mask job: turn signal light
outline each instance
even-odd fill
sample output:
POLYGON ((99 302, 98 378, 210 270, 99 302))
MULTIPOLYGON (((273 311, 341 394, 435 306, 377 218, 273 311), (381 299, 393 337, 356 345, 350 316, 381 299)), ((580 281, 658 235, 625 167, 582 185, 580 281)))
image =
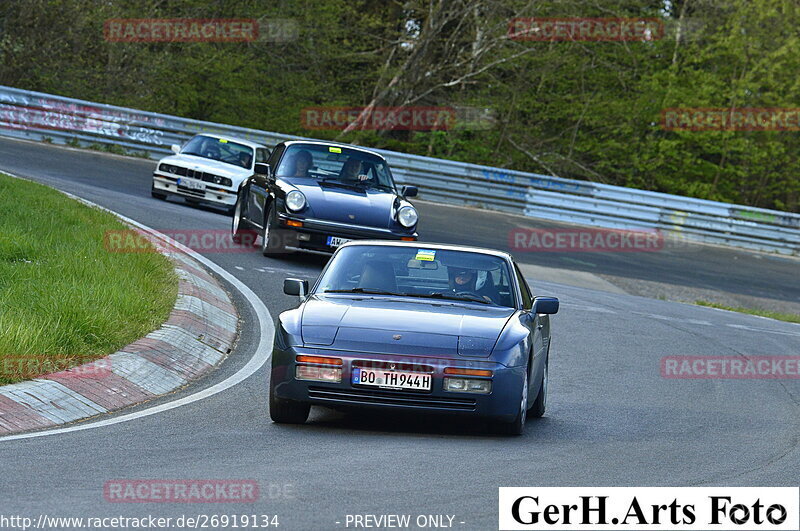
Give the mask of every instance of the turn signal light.
POLYGON ((445 368, 443 373, 449 375, 472 376, 491 377, 493 373, 491 370, 468 369, 456 368, 445 368))
POLYGON ((335 358, 318 356, 298 355, 295 360, 300 363, 320 364, 342 366, 343 362, 341 358, 335 358))
POLYGON ((412 237, 401 237, 401 241, 416 241, 416 238, 412 237))
POLYGON ((286 223, 287 226, 296 227, 303 227, 303 222, 292 220, 287 220, 286 223))

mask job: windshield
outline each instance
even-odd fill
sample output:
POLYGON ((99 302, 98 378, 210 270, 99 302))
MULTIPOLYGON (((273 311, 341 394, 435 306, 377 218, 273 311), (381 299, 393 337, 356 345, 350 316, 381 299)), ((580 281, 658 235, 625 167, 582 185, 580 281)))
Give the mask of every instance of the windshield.
POLYGON ((357 245, 343 248, 337 253, 320 281, 315 293, 348 293, 382 295, 395 295, 463 301, 472 303, 512 307, 516 306, 510 283, 507 262, 500 257, 474 252, 433 249, 427 249, 423 246, 415 247, 357 245))
POLYGON ((223 139, 199 135, 191 139, 184 147, 180 153, 187 155, 193 155, 219 161, 240 167, 250 169, 253 161, 253 149, 245 145, 223 139))
POLYGON ((381 157, 346 147, 310 144, 293 144, 288 147, 276 170, 276 177, 290 180, 299 179, 313 179, 332 186, 363 187, 378 188, 394 191, 395 187, 388 165, 381 157))

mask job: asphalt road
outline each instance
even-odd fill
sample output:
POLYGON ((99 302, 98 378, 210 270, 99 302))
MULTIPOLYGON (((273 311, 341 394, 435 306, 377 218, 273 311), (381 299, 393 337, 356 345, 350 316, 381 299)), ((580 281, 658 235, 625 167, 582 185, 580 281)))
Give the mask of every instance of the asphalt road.
MULTIPOLYGON (((520 438, 489 436, 478 423, 465 425, 436 418, 363 415, 314 410, 307 425, 290 427, 271 424, 267 412, 267 369, 217 395, 151 416, 109 426, 25 440, 0 441, 0 514, 29 516, 179 516, 183 514, 278 514, 282 529, 343 529, 346 514, 454 514, 454 529, 497 529, 498 486, 669 486, 674 485, 795 486, 800 475, 800 383, 796 380, 679 380, 660 377, 660 358, 670 355, 788 355, 800 353, 800 326, 711 309, 532 280, 539 293, 559 296, 563 310, 554 319, 550 396, 547 417, 530 423, 520 438), (144 504, 110 503, 103 498, 103 485, 112 479, 255 479, 260 485, 260 500, 250 504, 144 504)), ((228 229, 228 216, 149 197, 150 172, 154 163, 0 139, 0 168, 76 194, 157 229, 228 229)), ((750 253, 705 247, 664 253, 620 253, 628 256, 592 255, 589 271, 698 284, 724 289, 749 290, 762 296, 798 298, 797 266, 791 261, 756 258, 750 253)), ((241 280, 263 300, 273 317, 295 303, 280 290, 284 276, 316 277, 325 261, 312 257, 272 260, 257 253, 206 253, 207 257, 241 280)), ((506 231, 513 226, 544 226, 521 218, 420 203, 423 239, 506 247, 506 231)), ((252 310, 241 299, 243 334, 235 352, 215 373, 200 382, 156 402, 168 402, 226 379, 251 358, 259 341, 252 310)), ((582 267, 555 254, 521 255, 542 265, 582 267)))

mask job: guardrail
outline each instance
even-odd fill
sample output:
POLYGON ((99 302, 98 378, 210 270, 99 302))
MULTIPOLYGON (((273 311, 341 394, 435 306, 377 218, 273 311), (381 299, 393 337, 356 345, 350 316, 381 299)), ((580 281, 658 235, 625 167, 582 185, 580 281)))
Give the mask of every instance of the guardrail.
MULTIPOLYGON (((776 211, 621 187, 381 150, 375 150, 387 158, 399 183, 417 185, 420 189, 420 198, 447 203, 475 206, 561 222, 621 229, 656 229, 704 242, 800 256, 800 214, 776 211)), ((0 86, 0 135, 55 143, 88 146, 114 146, 155 159, 171 153, 169 145, 182 143, 197 133, 217 133, 248 139, 271 146, 281 141, 301 137, 182 118, 0 86)))

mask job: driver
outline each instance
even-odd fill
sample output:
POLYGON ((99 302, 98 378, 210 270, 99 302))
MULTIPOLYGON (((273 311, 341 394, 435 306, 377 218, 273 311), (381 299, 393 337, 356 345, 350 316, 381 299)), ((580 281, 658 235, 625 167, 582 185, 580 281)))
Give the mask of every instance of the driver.
POLYGON ((357 159, 350 157, 344 164, 341 171, 340 176, 341 181, 353 183, 356 182, 362 182, 368 179, 368 176, 364 174, 360 174, 362 167, 362 163, 357 159))
POLYGON ((221 160, 221 153, 219 147, 216 142, 210 141, 205 142, 204 157, 215 160, 221 160))
POLYGON ((287 177, 309 177, 309 171, 313 162, 313 158, 310 152, 306 150, 299 150, 292 158, 290 162, 293 164, 293 169, 287 177))
POLYGON ((477 281, 477 273, 474 269, 461 268, 449 270, 450 278, 450 286, 452 291, 456 294, 464 292, 479 296, 492 303, 492 299, 488 296, 479 292, 476 287, 477 281))

